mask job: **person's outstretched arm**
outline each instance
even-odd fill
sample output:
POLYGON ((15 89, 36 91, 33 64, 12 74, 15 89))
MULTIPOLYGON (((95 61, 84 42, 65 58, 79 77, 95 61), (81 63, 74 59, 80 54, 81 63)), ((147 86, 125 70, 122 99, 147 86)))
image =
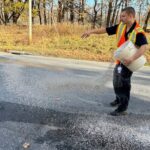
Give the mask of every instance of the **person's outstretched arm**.
POLYGON ((87 31, 82 34, 81 38, 86 38, 90 36, 92 34, 102 34, 106 33, 106 28, 103 28, 102 26, 102 28, 90 30, 87 31))

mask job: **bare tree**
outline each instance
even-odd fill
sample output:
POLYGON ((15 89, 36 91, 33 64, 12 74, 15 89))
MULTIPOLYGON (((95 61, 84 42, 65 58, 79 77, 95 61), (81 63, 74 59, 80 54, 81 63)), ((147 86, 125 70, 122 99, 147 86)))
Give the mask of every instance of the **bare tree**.
POLYGON ((53 7, 54 3, 53 0, 51 2, 51 10, 50 8, 51 16, 51 26, 53 23, 53 7))
POLYGON ((116 24, 118 19, 119 13, 121 10, 121 4, 124 2, 121 0, 118 6, 118 7, 115 19, 114 24, 116 24))
POLYGON ((101 28, 102 25, 103 13, 103 0, 101 2, 101 8, 100 19, 100 23, 99 24, 101 28))
POLYGON ((124 3, 125 3, 125 7, 129 6, 129 0, 125 0, 124 3))
POLYGON ((5 23, 5 20, 3 11, 4 5, 4 1, 0 1, 0 23, 3 24, 5 23))
POLYGON ((42 20, 41 11, 40 4, 41 6, 41 0, 38 0, 37 3, 38 11, 38 15, 40 23, 41 24, 42 24, 42 20))
POLYGON ((5 24, 9 23, 9 10, 6 8, 9 8, 9 1, 3 0, 4 5, 3 3, 4 13, 3 11, 4 15, 4 22, 5 24))
POLYGON ((109 3, 108 12, 106 26, 108 27, 110 25, 110 21, 112 10, 112 6, 113 0, 109 0, 109 3))
POLYGON ((139 10, 138 14, 139 20, 139 25, 141 21, 141 13, 142 5, 142 1, 139 1, 139 10))
POLYGON ((70 20, 73 24, 74 20, 74 0, 71 0, 70 3, 69 7, 70 9, 70 20))
MULTIPOLYGON (((36 4, 35 0, 32 0, 32 9, 33 11, 36 10, 36 4)), ((35 16, 33 14, 32 16, 32 22, 34 25, 34 20, 35 16)))
POLYGON ((145 32, 147 29, 148 21, 150 17, 150 5, 149 7, 146 18, 144 24, 143 28, 145 32))
POLYGON ((84 10, 85 4, 85 0, 80 0, 79 3, 79 16, 78 21, 80 24, 80 21, 83 25, 84 23, 84 10))
POLYGON ((114 22, 116 14, 117 8, 117 4, 118 0, 115 0, 115 4, 112 17, 111 24, 112 26, 114 23, 114 22))
POLYGON ((43 0, 43 11, 44 23, 46 26, 47 22, 46 9, 46 0, 43 0))
POLYGON ((97 5, 97 1, 99 0, 94 0, 94 9, 93 7, 94 12, 93 19, 92 28, 95 28, 95 25, 97 20, 97 16, 98 10, 96 9, 97 5))
POLYGON ((58 0, 58 12, 57 21, 60 23, 62 20, 62 15, 63 5, 62 0, 58 0))

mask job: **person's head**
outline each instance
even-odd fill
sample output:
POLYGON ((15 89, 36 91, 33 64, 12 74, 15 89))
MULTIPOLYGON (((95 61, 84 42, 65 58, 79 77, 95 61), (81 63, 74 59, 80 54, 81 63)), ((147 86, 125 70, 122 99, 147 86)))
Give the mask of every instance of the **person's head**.
POLYGON ((133 22, 135 19, 135 9, 132 7, 127 7, 123 9, 122 9, 120 17, 120 21, 121 21, 125 24, 127 24, 133 22))

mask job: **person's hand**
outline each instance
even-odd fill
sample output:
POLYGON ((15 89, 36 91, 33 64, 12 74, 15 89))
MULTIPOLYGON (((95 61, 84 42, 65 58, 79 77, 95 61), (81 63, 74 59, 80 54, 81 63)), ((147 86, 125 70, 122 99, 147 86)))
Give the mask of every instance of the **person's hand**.
POLYGON ((123 64, 126 66, 130 65, 133 61, 133 59, 131 57, 123 60, 123 64))
POLYGON ((81 38, 86 38, 90 36, 91 32, 90 31, 86 31, 86 32, 82 34, 81 38))

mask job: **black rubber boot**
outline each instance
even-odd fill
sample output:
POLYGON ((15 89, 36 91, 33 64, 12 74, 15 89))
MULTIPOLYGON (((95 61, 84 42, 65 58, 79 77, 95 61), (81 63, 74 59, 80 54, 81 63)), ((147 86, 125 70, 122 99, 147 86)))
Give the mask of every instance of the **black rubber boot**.
POLYGON ((125 111, 118 111, 118 109, 116 109, 116 110, 110 113, 110 115, 115 116, 127 115, 127 112, 125 111))
POLYGON ((119 105, 119 101, 118 100, 114 100, 114 101, 110 103, 110 106, 114 107, 119 105))

